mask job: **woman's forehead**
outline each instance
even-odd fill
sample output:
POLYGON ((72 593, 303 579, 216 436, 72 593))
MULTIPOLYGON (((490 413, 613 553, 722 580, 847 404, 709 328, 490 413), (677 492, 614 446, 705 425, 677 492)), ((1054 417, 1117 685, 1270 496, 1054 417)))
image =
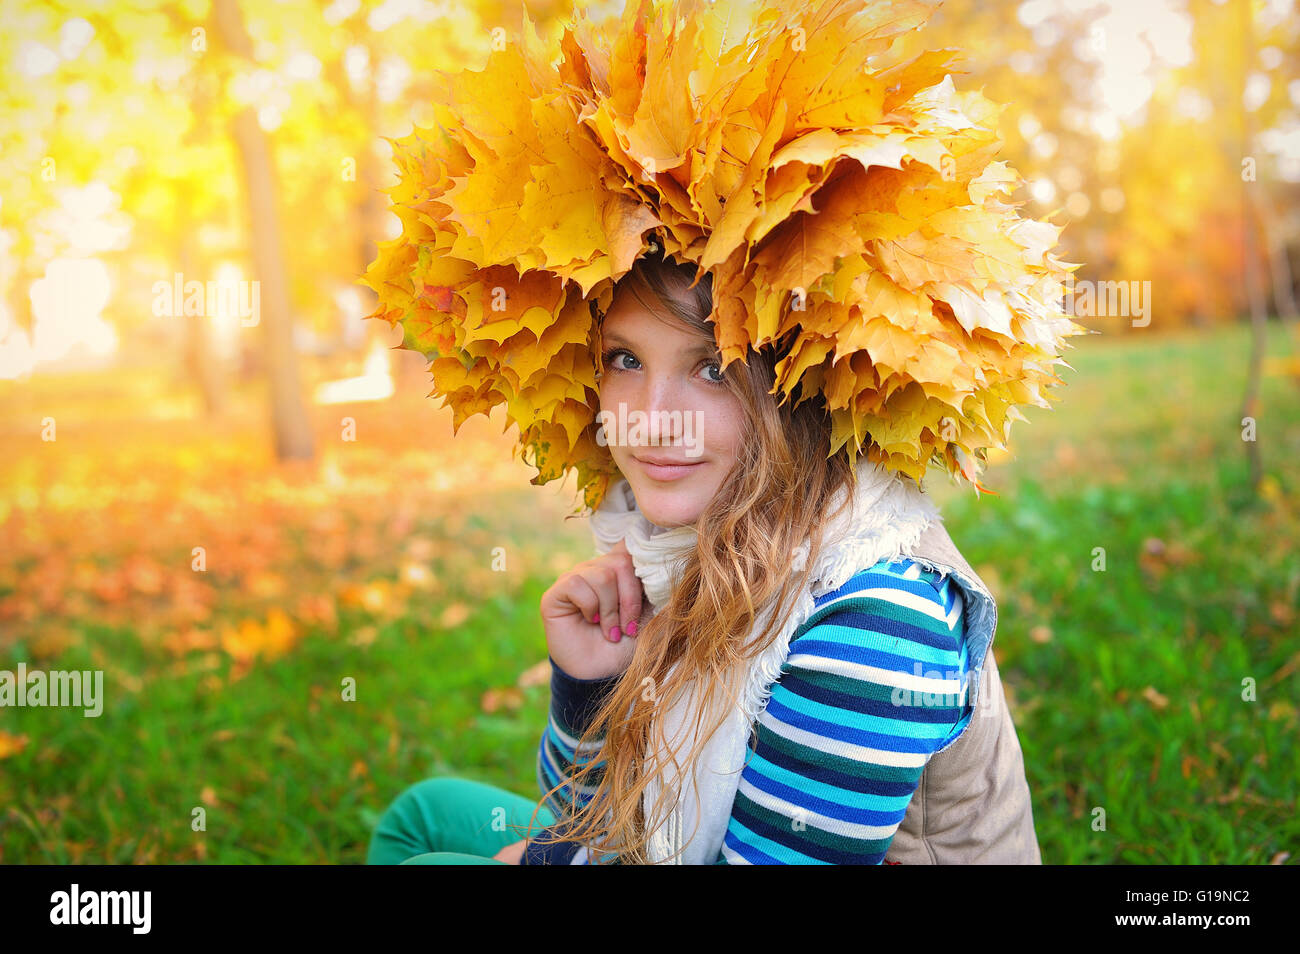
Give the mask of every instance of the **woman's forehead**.
POLYGON ((615 330, 630 335, 663 334, 665 329, 687 336, 710 340, 711 336, 701 334, 700 330, 691 326, 669 310, 667 306, 661 303, 654 309, 649 308, 636 296, 630 293, 623 295, 617 295, 610 307, 601 317, 601 330, 607 336, 615 330))
POLYGON ((602 325, 601 337, 605 346, 618 345, 646 347, 660 343, 666 338, 673 338, 676 349, 691 354, 715 355, 718 351, 715 341, 711 337, 703 336, 678 320, 669 321, 655 316, 643 310, 621 318, 613 315, 608 315, 602 325))

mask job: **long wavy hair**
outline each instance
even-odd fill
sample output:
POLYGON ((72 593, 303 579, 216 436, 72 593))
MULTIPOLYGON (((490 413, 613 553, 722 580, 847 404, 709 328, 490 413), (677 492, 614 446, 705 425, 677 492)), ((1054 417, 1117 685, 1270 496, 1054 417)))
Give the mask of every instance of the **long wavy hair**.
MULTIPOLYGON (((821 547, 816 528, 832 517, 837 490, 853 487, 857 476, 844 451, 830 455, 830 417, 820 392, 780 402, 774 397, 775 367, 784 351, 780 340, 730 364, 723 378, 743 406, 745 434, 739 459, 697 521, 698 541, 668 602, 639 630, 634 657, 614 688, 608 692, 580 740, 574 765, 562 765, 564 778, 543 797, 548 803, 555 794, 570 810, 546 836, 548 842, 577 841, 588 845, 593 864, 603 857, 620 864, 648 864, 643 792, 649 779, 644 757, 655 726, 653 772, 693 765, 700 749, 727 718, 725 672, 739 663, 755 659, 775 639, 805 586, 821 547), (666 710, 697 681, 704 687, 690 738, 700 740, 690 752, 669 751, 661 719, 653 718, 661 706, 666 710), (767 630, 748 643, 756 618, 771 599, 777 606, 767 630), (792 548, 811 537, 807 570, 790 570, 792 548), (592 792, 586 806, 564 798, 563 790, 592 792), (707 713, 718 714, 707 731, 700 731, 707 713)), ((642 257, 620 281, 652 313, 713 341, 711 274, 696 280, 696 266, 652 253, 642 257)), ((680 793, 664 784, 652 815, 659 819, 680 793)))

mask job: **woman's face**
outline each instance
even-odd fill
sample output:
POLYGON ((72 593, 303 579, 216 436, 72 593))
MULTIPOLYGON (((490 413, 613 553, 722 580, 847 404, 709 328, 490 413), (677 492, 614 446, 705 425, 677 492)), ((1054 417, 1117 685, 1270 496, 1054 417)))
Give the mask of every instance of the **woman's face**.
POLYGON ((676 320, 670 322, 649 312, 628 289, 619 289, 601 327, 604 353, 599 359, 603 373, 599 388, 601 438, 608 446, 615 462, 629 482, 640 512, 652 523, 665 528, 693 525, 718 490, 739 456, 743 417, 740 401, 724 384, 720 356, 713 339, 700 336, 676 320))

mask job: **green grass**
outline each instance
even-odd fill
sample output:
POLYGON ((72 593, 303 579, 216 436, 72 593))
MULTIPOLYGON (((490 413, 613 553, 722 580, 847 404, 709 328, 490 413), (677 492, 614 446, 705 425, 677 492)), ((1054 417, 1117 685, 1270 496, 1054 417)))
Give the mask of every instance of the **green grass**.
MULTIPOLYGON (((1000 616, 995 648, 1021 739, 1043 859, 1050 863, 1265 863, 1300 846, 1297 817, 1300 561, 1296 544, 1300 498, 1300 392, 1292 382, 1266 380, 1259 412, 1261 452, 1274 489, 1262 504, 1248 501, 1238 412, 1248 345, 1245 328, 1199 337, 1086 341, 1069 354, 1061 407, 1017 425, 1015 457, 993 467, 983 482, 1000 493, 979 497, 929 478, 954 540, 998 595, 1000 616), (1257 702, 1241 699, 1246 678, 1256 680, 1257 702), (1091 567, 1098 546, 1105 550, 1106 570, 1091 567), (1105 831, 1093 828, 1097 808, 1105 811, 1105 831), (1144 556, 1155 539, 1165 550, 1144 556)), ((580 522, 561 523, 551 492, 524 485, 507 499, 480 499, 468 531, 530 554, 496 576, 456 574, 464 539, 440 540, 442 590, 413 598, 400 618, 377 621, 359 607, 341 610, 338 633, 312 632, 284 658, 256 663, 244 678, 210 687, 206 677, 227 674, 230 660, 193 655, 177 663, 124 628, 83 621, 79 640, 44 668, 105 668, 110 703, 96 720, 67 709, 8 710, 3 728, 33 735, 33 745, 0 763, 0 840, 3 862, 359 863, 378 814, 403 787, 430 775, 457 774, 536 796, 534 762, 549 695, 545 685, 525 689, 522 707, 483 713, 479 698, 546 656, 537 603, 559 567, 591 556, 580 522), (447 629, 436 621, 457 600, 472 607, 469 619, 447 629), (369 624, 378 627, 374 641, 357 646, 348 637, 369 624), (206 806, 206 832, 191 831, 191 812, 206 806), (342 701, 341 683, 355 678, 356 702, 342 701)), ((21 643, 0 656, 1 669, 28 657, 21 643)), ((416 531, 446 534, 432 518, 416 531)), ((1287 351, 1276 328, 1272 354, 1287 351)))
MULTIPOLYGON (((1296 546, 1300 492, 1300 393, 1295 383, 1266 378, 1258 418, 1263 469, 1276 483, 1275 501, 1251 502, 1240 426, 1248 337, 1243 328, 1204 337, 1182 336, 1145 346, 1139 340, 1094 342, 1071 358, 1062 407, 1048 413, 1034 409, 1016 439, 1030 448, 992 471, 986 484, 1001 494, 975 499, 946 485, 936 490, 954 537, 971 563, 997 580, 1000 616, 994 651, 1012 695, 1044 860, 1051 863, 1263 863, 1300 845, 1296 787, 1300 772, 1296 706, 1300 699, 1300 551, 1296 546), (1256 702, 1242 701, 1245 679, 1255 680, 1256 702), (1105 548, 1105 571, 1093 570, 1095 548, 1105 548), (1098 807, 1105 811, 1105 830, 1093 830, 1098 807), (1142 557, 1158 540, 1165 551, 1142 557)), ((1270 353, 1285 353, 1288 345, 1275 328, 1270 353)))

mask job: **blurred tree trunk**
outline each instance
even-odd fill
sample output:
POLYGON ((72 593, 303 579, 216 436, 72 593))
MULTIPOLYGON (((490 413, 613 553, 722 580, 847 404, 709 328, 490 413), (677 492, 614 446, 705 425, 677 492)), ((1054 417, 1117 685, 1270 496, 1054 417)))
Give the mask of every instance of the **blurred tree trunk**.
MULTIPOLYGON (((314 441, 309 418, 301 397, 297 355, 294 345, 287 272, 277 202, 278 191, 269 143, 251 107, 244 107, 233 117, 232 133, 240 158, 247 201, 255 273, 260 284, 259 306, 277 457, 282 460, 311 458, 314 453, 314 441)), ((214 0, 212 10, 219 38, 230 52, 253 63, 252 47, 237 0, 214 0)))
POLYGON ((13 276, 6 293, 9 303, 12 320, 17 328, 24 330, 33 344, 35 336, 34 317, 31 306, 30 291, 31 284, 35 280, 22 260, 17 260, 15 264, 13 276))
MULTIPOLYGON (((227 399, 224 357, 216 348, 212 331, 213 316, 204 314, 182 316, 185 323, 185 352, 184 365, 190 379, 196 384, 202 398, 204 413, 207 418, 219 417, 224 411, 227 399)), ((196 242, 193 230, 180 220, 179 210, 185 207, 181 196, 175 198, 175 207, 178 211, 176 237, 180 272, 187 277, 202 275, 202 269, 196 249, 196 242)))
MULTIPOLYGON (((361 277, 378 254, 378 243, 385 230, 389 200, 382 187, 388 169, 376 153, 372 139, 382 127, 376 84, 372 76, 377 57, 372 34, 364 22, 368 14, 364 9, 359 9, 341 23, 349 41, 347 46, 365 48, 372 73, 361 92, 353 85, 345 69, 340 51, 323 62, 323 71, 340 100, 359 115, 362 127, 370 132, 371 139, 359 144, 356 158, 357 196, 352 208, 355 221, 356 251, 356 278, 361 277)), ((400 351, 388 357, 397 390, 413 386, 419 372, 424 366, 411 355, 400 351)), ((377 340, 392 348, 402 340, 387 324, 374 320, 367 320, 361 350, 367 353, 377 340)), ((372 314, 379 300, 373 290, 360 284, 353 284, 362 304, 362 314, 372 314)))
MULTIPOLYGON (((189 378, 199 389, 205 416, 210 419, 223 415, 227 405, 230 368, 227 356, 216 349, 212 315, 185 316, 185 368, 189 378)), ((174 185, 172 236, 182 275, 199 278, 208 264, 198 241, 192 214, 179 182, 174 185)), ((211 76, 196 72, 187 76, 191 111, 190 126, 181 138, 181 145, 187 147, 207 143, 212 135, 215 85, 211 76)), ((187 26, 183 13, 175 6, 165 8, 175 28, 182 34, 187 26)))
MULTIPOLYGON (((1253 417, 1257 423, 1255 439, 1244 441, 1249 467, 1250 491, 1257 496, 1262 474, 1262 465, 1258 444, 1258 400, 1263 357, 1266 346, 1267 325, 1266 304, 1261 280, 1256 213, 1258 182, 1246 180, 1243 175, 1242 188, 1242 213, 1244 276, 1251 321, 1251 349, 1247 373, 1247 384, 1242 406, 1242 417, 1253 417)), ((1235 89, 1244 90, 1246 86, 1246 70, 1256 56, 1252 0, 1237 0, 1244 49, 1235 89)), ((1241 156, 1253 156, 1254 132, 1253 115, 1237 100, 1237 108, 1241 117, 1241 156)))
POLYGON ((1272 279, 1275 312, 1288 323, 1294 323, 1298 317, 1293 285, 1294 278, 1288 255, 1288 237, 1278 223, 1277 217, 1266 204, 1256 203, 1255 210, 1260 219, 1265 241, 1268 247, 1270 272, 1272 279))
MULTIPOLYGON (((377 58, 370 31, 358 29, 359 19, 349 20, 348 27, 353 33, 353 41, 364 46, 371 69, 363 96, 359 96, 345 80, 343 91, 355 109, 361 112, 364 127, 370 133, 357 158, 357 176, 360 193, 354 207, 358 242, 357 277, 363 274, 378 254, 378 242, 384 229, 388 200, 380 185, 384 171, 374 148, 373 137, 377 135, 381 125, 377 86, 373 76, 377 58)), ((376 341, 384 345, 393 334, 386 324, 375 320, 366 320, 362 349, 368 354, 376 341)), ((411 365, 390 352, 387 356, 390 372, 395 375, 394 388, 409 381, 411 365)), ((372 313, 378 302, 377 294, 368 287, 355 284, 361 295, 363 314, 372 313)))
MULTIPOLYGON (((377 255, 379 239, 388 202, 380 187, 383 170, 369 137, 362 143, 357 143, 356 170, 356 197, 352 207, 355 225, 357 277, 361 275, 377 255)), ((343 49, 322 61, 323 72, 341 102, 357 115, 361 127, 369 131, 372 137, 377 136, 381 123, 376 84, 372 78, 367 79, 364 91, 359 92, 348 77, 343 61, 343 49)), ((360 7, 341 23, 347 37, 347 47, 364 49, 373 74, 377 57, 372 35, 364 24, 369 12, 360 7)), ((375 302, 374 291, 364 286, 356 285, 366 297, 366 301, 372 311, 375 302)))

